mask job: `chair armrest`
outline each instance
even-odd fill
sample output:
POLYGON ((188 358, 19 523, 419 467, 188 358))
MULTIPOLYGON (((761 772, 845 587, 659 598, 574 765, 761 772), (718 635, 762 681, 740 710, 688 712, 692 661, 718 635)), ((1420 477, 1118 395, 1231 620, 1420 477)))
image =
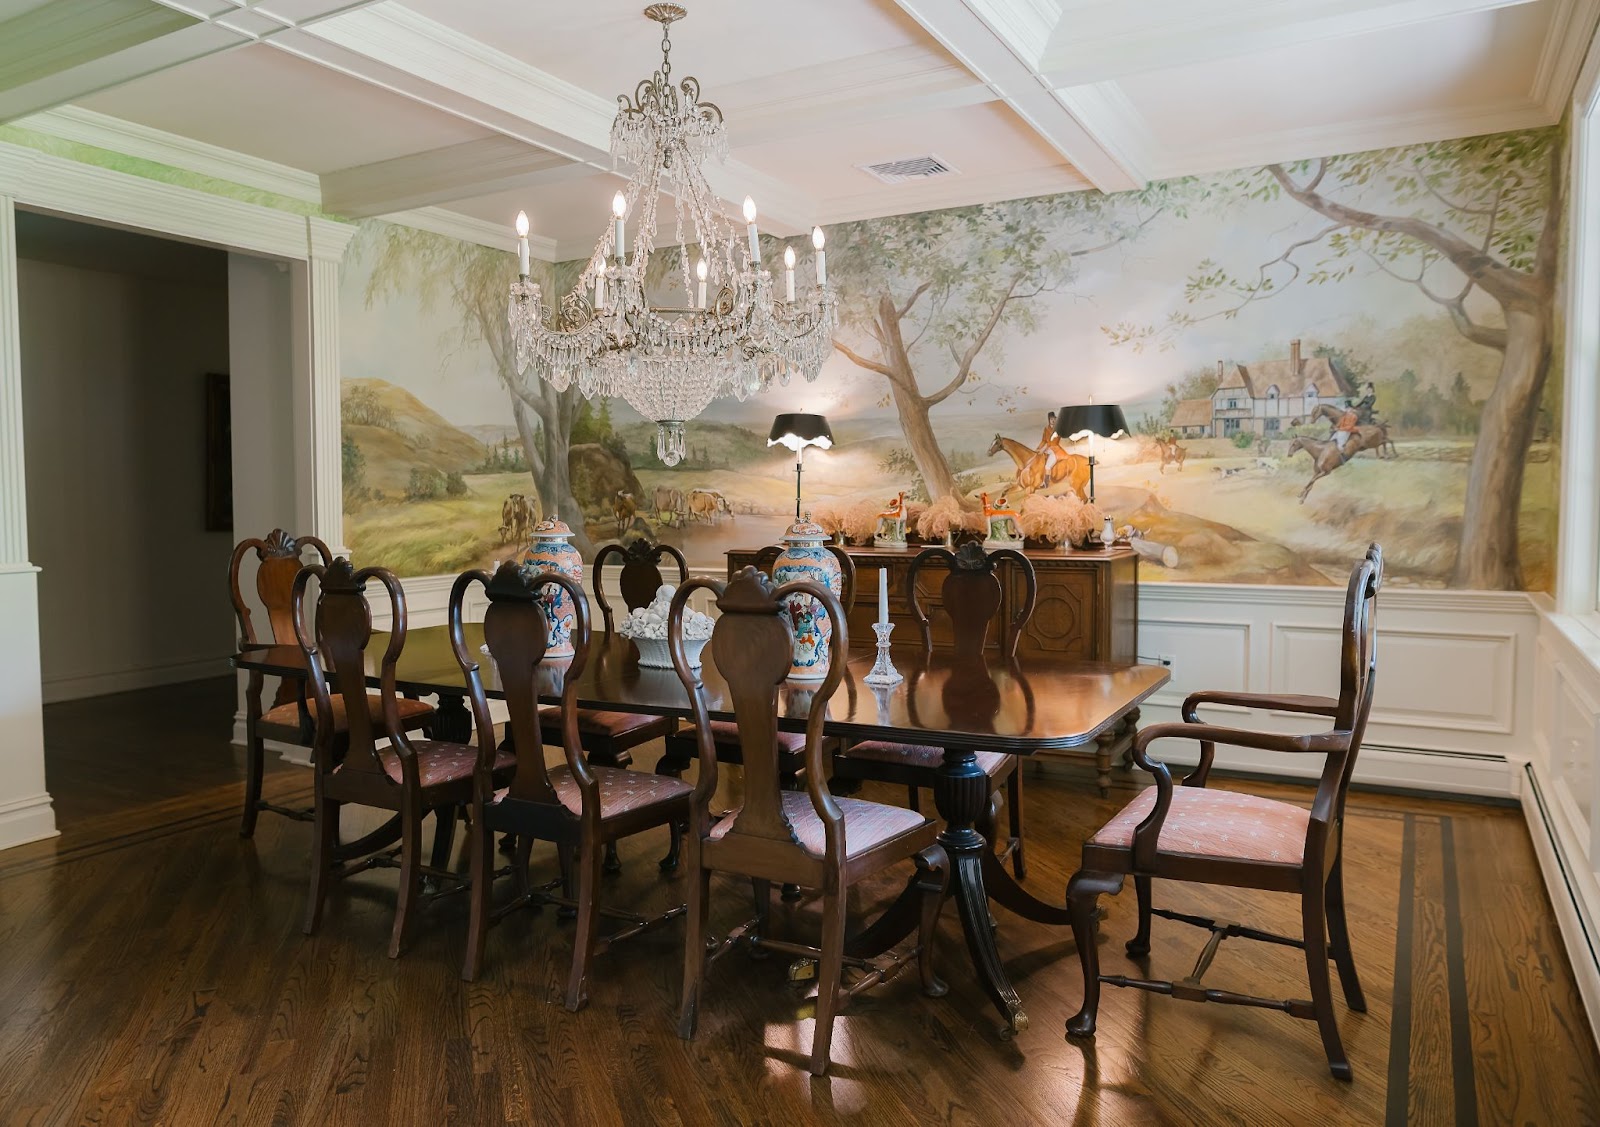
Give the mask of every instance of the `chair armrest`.
POLYGON ((1131 755, 1135 763, 1155 776, 1157 795, 1151 812, 1134 830, 1132 849, 1136 872, 1154 869, 1160 833, 1171 804, 1173 784, 1170 770, 1165 763, 1150 758, 1147 752, 1148 745, 1162 738, 1193 739, 1201 744, 1201 760, 1195 771, 1185 779, 1185 785, 1204 786, 1218 743, 1276 752, 1324 754, 1348 748, 1351 736, 1350 732, 1334 731, 1298 736, 1196 723, 1162 723, 1139 730, 1134 738, 1131 755))
POLYGON ((1333 717, 1337 713, 1338 701, 1334 698, 1320 696, 1288 694, 1282 695, 1225 691, 1201 691, 1190 694, 1185 700, 1181 714, 1191 723, 1197 722, 1196 710, 1200 705, 1209 704, 1228 705, 1251 708, 1269 708, 1277 711, 1333 717))

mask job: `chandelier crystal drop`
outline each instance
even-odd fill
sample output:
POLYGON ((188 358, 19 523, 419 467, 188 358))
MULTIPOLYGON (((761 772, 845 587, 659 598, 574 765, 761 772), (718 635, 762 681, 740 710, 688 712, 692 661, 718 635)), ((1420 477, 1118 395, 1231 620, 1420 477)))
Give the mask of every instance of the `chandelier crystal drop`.
POLYGON ((620 95, 609 146, 614 160, 632 166, 632 177, 613 202, 613 215, 574 288, 550 306, 529 276, 525 218, 518 222, 520 277, 511 287, 509 322, 519 374, 530 365, 560 392, 575 383, 583 396, 621 397, 645 418, 657 421, 657 453, 664 465, 676 465, 685 456, 684 423, 700 414, 714 399, 730 395, 741 401, 797 374, 813 381, 831 351, 837 313, 835 296, 826 282, 826 260, 821 228, 813 229, 815 284, 797 294, 792 251, 785 256, 781 286, 761 264, 755 204, 744 199, 745 231, 741 234, 725 214, 702 169, 707 158, 725 160, 729 144, 721 109, 701 99, 697 78, 671 79, 670 25, 687 13, 680 5, 657 3, 643 13, 662 25, 662 62, 652 77, 639 83, 632 97, 620 95), (652 303, 647 289, 661 221, 671 223, 667 245, 678 247, 676 276, 684 298, 677 308, 652 303), (625 244, 627 216, 637 219, 631 247, 625 244), (657 215, 664 199, 672 214, 657 215))

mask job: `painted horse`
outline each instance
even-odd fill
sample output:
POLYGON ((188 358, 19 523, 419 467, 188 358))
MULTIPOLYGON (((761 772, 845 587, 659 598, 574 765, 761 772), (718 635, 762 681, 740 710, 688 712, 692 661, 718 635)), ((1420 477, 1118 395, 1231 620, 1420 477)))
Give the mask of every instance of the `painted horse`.
POLYGON ((1004 452, 1013 460, 1017 471, 1012 485, 1028 494, 1066 480, 1082 501, 1088 502, 1087 485, 1090 473, 1088 459, 1080 455, 1068 453, 1058 455, 1046 474, 1046 455, 1016 440, 1004 437, 997 433, 987 453, 991 456, 1004 452))
POLYGON ((1161 456, 1160 473, 1164 475, 1166 469, 1169 464, 1175 465, 1177 471, 1181 473, 1186 456, 1186 449, 1177 442, 1175 438, 1157 439, 1157 446, 1161 456))
MULTIPOLYGON (((1380 422, 1357 425, 1346 445, 1346 457, 1352 457, 1364 450, 1373 450, 1379 458, 1398 458, 1396 448, 1388 433, 1387 425, 1380 422)), ((1345 411, 1330 404, 1320 404, 1310 412, 1308 419, 1322 418, 1327 420, 1332 427, 1336 428, 1345 411)), ((1301 420, 1296 419, 1292 425, 1301 425, 1301 420)))
MULTIPOLYGON (((1300 494, 1299 500, 1303 504, 1316 481, 1338 469, 1348 461, 1348 457, 1340 452, 1335 442, 1299 435, 1292 440, 1288 449, 1288 456, 1303 449, 1312 458, 1313 475, 1300 494)), ((1351 457, 1357 439, 1353 435, 1345 447, 1351 457)))

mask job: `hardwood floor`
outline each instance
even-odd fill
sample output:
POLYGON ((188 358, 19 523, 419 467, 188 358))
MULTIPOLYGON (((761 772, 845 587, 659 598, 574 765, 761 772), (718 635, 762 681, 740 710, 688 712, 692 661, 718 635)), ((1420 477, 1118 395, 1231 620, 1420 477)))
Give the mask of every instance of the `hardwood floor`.
MULTIPOLYGON (((1013 1041, 995 1037, 996 1017, 972 981, 954 912, 942 917, 939 954, 949 996, 925 999, 911 974, 860 998, 838 1021, 831 1077, 813 1081, 804 1070, 812 1003, 787 983, 782 960, 729 955, 710 972, 696 1042, 674 1036, 682 932, 676 924, 622 943, 597 961, 588 1010, 570 1016, 561 1007, 572 925, 552 912, 514 914, 491 933, 484 976, 471 986, 458 980, 467 906, 459 897, 436 902, 424 916, 415 947, 396 963, 384 956, 395 896, 392 872, 364 873, 335 891, 319 936, 301 936, 309 826, 264 815, 253 843, 237 838, 237 757, 205 707, 203 687, 52 708, 49 739, 77 742, 50 750, 50 787, 67 816, 59 839, 0 853, 0 1123, 479 1124, 519 1123, 1485 1123, 1600 1123, 1600 1066, 1518 811, 1508 808, 1353 793, 1347 832, 1352 939, 1371 1010, 1339 1017, 1356 1075, 1352 1085, 1329 1078, 1313 1024, 1277 1013, 1188 1003, 1108 987, 1091 1049, 1065 1041, 1062 1027, 1081 997, 1071 934, 997 912, 1000 947, 1034 1022, 1013 1041), (144 735, 124 732, 121 715, 138 716, 144 735)), ((1084 836, 1130 797, 1137 780, 1120 774, 1109 800, 1098 799, 1090 769, 1077 778, 1028 777, 1029 887, 1060 896, 1084 836)), ((1221 949, 1206 983, 1304 998, 1302 956, 1292 950, 1231 939, 1221 949)), ((1157 885, 1156 903, 1293 932, 1299 917, 1292 897, 1157 885)), ((624 871, 607 883, 610 902, 650 910, 682 899, 682 881, 656 875, 665 834, 623 842, 624 871)), ((1158 918, 1149 969, 1181 978, 1199 952, 1205 934, 1158 918)), ((1132 888, 1108 902, 1102 962, 1108 973, 1140 973, 1121 948, 1134 929, 1132 888)), ((745 890, 714 883, 713 926, 721 932, 749 915, 745 890)), ((308 794, 310 774, 286 768, 268 774, 267 791, 280 801, 308 794)), ((774 921, 814 934, 815 908, 774 903, 774 921)), ((865 912, 899 890, 899 878, 866 887, 858 905, 865 912)), ((1310 791, 1258 783, 1224 784, 1305 802, 1310 791)), ((213 687, 211 711, 231 713, 231 686, 213 687)), ((554 876, 554 856, 535 853, 536 878, 554 876)))

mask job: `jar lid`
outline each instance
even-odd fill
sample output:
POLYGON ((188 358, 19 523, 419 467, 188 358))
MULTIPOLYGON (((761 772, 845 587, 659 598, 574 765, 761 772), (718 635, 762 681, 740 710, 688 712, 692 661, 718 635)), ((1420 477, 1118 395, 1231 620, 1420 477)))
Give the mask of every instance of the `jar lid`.
POLYGON ((572 531, 566 523, 558 519, 547 519, 535 525, 532 531, 535 537, 555 537, 572 535, 572 531))
POLYGON ((826 540, 829 534, 819 525, 806 518, 796 521, 788 527, 783 536, 784 541, 795 540, 826 540))

